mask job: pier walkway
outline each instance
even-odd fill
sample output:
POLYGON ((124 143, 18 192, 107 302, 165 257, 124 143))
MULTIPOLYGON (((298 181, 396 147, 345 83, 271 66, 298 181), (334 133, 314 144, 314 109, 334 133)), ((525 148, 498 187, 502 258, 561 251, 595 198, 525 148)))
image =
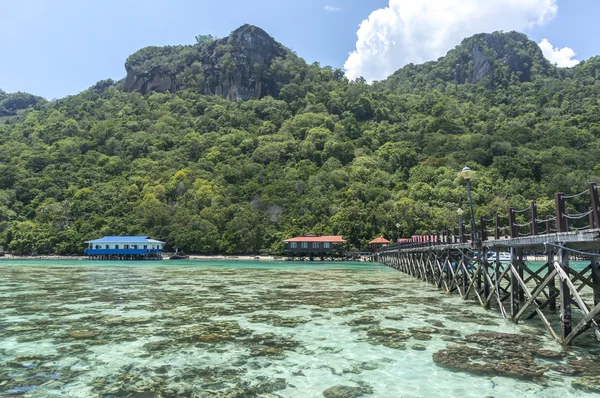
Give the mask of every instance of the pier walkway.
POLYGON ((484 307, 498 309, 507 320, 517 323, 521 320, 538 318, 553 338, 564 344, 570 344, 580 335, 590 329, 600 341, 600 267, 599 263, 600 239, 600 205, 596 184, 590 184, 589 189, 576 195, 568 196, 558 192, 555 196, 554 214, 540 221, 537 216, 537 205, 533 201, 530 208, 521 210, 509 209, 506 218, 497 213, 492 219, 481 218, 479 224, 467 231, 464 224, 454 230, 414 237, 407 242, 383 246, 376 254, 377 261, 428 282, 449 293, 457 293, 465 300, 474 300, 484 307), (534 254, 543 256, 545 264, 534 267, 525 260, 525 255, 534 254), (574 258, 585 261, 585 267, 574 269, 571 265, 574 258), (503 261, 499 258, 502 252, 508 252, 511 256, 503 261), (584 206, 588 211, 574 213, 584 206), (485 228, 492 223, 496 225, 490 230, 485 228))

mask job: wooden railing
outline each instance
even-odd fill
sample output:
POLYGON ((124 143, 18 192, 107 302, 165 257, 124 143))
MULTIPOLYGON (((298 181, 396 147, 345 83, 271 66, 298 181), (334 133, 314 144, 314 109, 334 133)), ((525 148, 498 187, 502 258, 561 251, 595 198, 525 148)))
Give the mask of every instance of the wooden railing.
POLYGON ((596 183, 591 183, 588 189, 577 194, 568 196, 563 193, 556 193, 554 200, 555 214, 544 219, 538 219, 538 207, 536 202, 532 201, 530 206, 521 210, 510 208, 505 216, 497 213, 490 218, 481 217, 474 235, 463 221, 458 227, 449 228, 433 233, 421 235, 416 235, 401 243, 396 243, 384 246, 381 250, 392 250, 404 248, 414 248, 438 245, 445 245, 463 243, 472 243, 478 245, 491 239, 513 239, 521 237, 544 235, 589 229, 600 228, 600 202, 596 183), (589 197, 588 210, 582 213, 567 213, 567 201, 586 195, 589 197), (471 236, 476 235, 476 242, 472 242, 471 236), (488 225, 493 225, 493 229, 487 229, 488 225), (576 226, 582 222, 586 225, 576 226))

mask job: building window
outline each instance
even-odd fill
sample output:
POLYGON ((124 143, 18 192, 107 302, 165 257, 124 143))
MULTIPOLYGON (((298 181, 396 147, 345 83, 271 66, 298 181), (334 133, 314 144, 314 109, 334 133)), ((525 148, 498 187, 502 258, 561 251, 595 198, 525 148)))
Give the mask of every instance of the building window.
POLYGON ((329 249, 331 246, 332 245, 328 242, 324 242, 323 246, 325 249, 329 249))
POLYGON ((297 243, 295 242, 290 242, 290 248, 294 248, 293 249, 297 248, 297 243))
POLYGON ((132 245, 133 250, 134 249, 138 249, 138 245, 132 245))
POLYGON ((308 249, 308 242, 302 242, 302 248, 304 249, 308 249))
POLYGON ((105 249, 109 249, 109 245, 105 245, 105 249))
POLYGON ((100 249, 100 245, 96 245, 95 249, 96 247, 96 249, 100 249))
POLYGON ((119 249, 119 245, 117 243, 115 246, 115 249, 119 249))
POLYGON ((144 245, 143 248, 146 249, 149 247, 146 245, 144 245))
POLYGON ((320 244, 319 246, 319 242, 313 242, 312 244, 312 248, 316 249, 319 248, 320 244))
POLYGON ((124 245, 124 249, 129 249, 129 245, 124 245))

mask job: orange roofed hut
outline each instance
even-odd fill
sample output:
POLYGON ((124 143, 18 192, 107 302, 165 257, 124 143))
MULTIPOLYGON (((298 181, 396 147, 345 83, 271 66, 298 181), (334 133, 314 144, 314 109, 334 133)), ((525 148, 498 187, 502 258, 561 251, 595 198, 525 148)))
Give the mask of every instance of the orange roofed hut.
POLYGON ((284 240, 282 241, 286 244, 285 251, 289 253, 316 254, 331 254, 338 253, 343 254, 343 244, 347 242, 342 236, 326 236, 304 235, 302 236, 296 237, 284 240))
POLYGON ((379 237, 372 240, 368 243, 372 252, 374 253, 378 248, 382 246, 390 243, 390 241, 382 237, 379 237))

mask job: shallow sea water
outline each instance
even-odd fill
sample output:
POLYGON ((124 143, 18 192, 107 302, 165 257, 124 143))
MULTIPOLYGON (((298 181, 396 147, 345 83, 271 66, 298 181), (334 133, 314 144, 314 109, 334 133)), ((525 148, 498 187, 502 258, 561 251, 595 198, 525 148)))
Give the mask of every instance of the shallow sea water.
POLYGON ((168 261, 157 262, 25 261, 0 261, 0 396, 45 397, 304 397, 336 396, 331 388, 346 385, 345 396, 396 397, 533 397, 596 396, 570 386, 575 377, 556 371, 569 366, 569 361, 598 359, 596 348, 564 348, 547 338, 544 330, 505 322, 497 311, 487 311, 389 268, 369 263, 216 262, 168 261), (468 346, 463 337, 484 331, 520 334, 541 348, 564 353, 560 359, 535 359, 540 365, 549 367, 542 378, 523 380, 491 374, 481 375, 445 369, 434 362, 431 355, 450 346, 468 346))

